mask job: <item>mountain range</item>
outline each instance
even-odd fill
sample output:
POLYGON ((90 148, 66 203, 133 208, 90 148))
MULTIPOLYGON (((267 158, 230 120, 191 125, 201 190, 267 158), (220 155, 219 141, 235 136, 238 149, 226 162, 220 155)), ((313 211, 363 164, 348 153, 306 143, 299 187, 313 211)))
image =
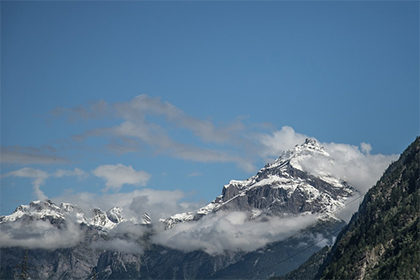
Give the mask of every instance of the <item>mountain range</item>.
POLYGON ((0 217, 0 225, 3 236, 1 246, 1 279, 12 279, 19 274, 25 254, 32 279, 136 279, 140 278, 159 279, 213 279, 242 278, 259 279, 277 275, 283 275, 298 267, 326 244, 332 244, 339 231, 346 223, 338 217, 337 213, 361 194, 346 182, 329 174, 321 168, 307 169, 308 163, 317 158, 334 166, 334 160, 315 139, 307 139, 304 143, 284 152, 278 159, 264 167, 249 179, 241 181, 233 180, 222 188, 222 194, 207 205, 193 212, 180 213, 154 221, 148 213, 139 213, 136 218, 123 216, 123 209, 117 205, 106 211, 96 208, 87 211, 68 203, 55 203, 49 200, 32 202, 28 205, 21 205, 10 215, 0 217))

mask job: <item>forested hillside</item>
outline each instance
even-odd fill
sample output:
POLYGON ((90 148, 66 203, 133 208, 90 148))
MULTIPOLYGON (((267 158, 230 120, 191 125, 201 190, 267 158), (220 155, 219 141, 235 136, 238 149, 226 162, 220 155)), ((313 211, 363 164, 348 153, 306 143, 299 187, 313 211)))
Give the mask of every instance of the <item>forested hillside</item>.
POLYGON ((342 230, 329 254, 325 258, 325 250, 315 255, 299 268, 280 279, 299 279, 303 276, 308 279, 420 279, 420 183, 419 174, 420 152, 420 136, 405 150, 398 160, 390 165, 376 185, 370 189, 356 214, 352 218, 348 225, 342 230), (324 262, 320 266, 320 263, 324 257, 324 262))

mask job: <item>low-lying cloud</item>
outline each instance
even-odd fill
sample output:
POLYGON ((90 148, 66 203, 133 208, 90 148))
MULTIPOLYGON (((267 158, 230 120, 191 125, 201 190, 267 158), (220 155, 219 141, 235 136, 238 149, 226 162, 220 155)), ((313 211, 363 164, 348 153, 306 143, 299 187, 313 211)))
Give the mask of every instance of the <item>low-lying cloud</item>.
POLYGON ((1 233, 0 238, 0 247, 22 247, 32 249, 43 249, 54 250, 60 248, 68 248, 76 245, 84 239, 84 234, 77 225, 70 221, 66 221, 65 226, 60 229, 53 225, 48 221, 38 220, 30 222, 20 220, 12 223, 4 223, 0 224, 1 233))
POLYGON ((108 235, 106 239, 99 240, 94 242, 89 245, 92 248, 102 250, 106 250, 125 253, 132 254, 142 254, 144 250, 140 242, 145 233, 150 233, 150 229, 146 227, 136 224, 134 224, 130 221, 120 223, 114 228, 108 232, 108 235))
POLYGON ((270 243, 283 240, 293 235, 312 224, 317 220, 315 215, 296 216, 284 218, 274 217, 268 217, 263 220, 248 220, 247 214, 243 212, 225 212, 219 211, 214 214, 208 215, 195 222, 178 224, 174 228, 161 232, 153 237, 153 242, 175 249, 182 250, 188 252, 196 250, 202 250, 211 255, 223 254, 227 251, 237 251, 250 252, 262 247, 270 243))
POLYGON ((85 213, 89 213, 91 208, 99 208, 104 211, 116 206, 122 208, 122 216, 128 219, 132 219, 137 222, 141 222, 142 215, 147 212, 154 223, 171 216, 177 213, 187 212, 196 210, 203 206, 204 203, 194 202, 186 202, 186 194, 179 190, 155 190, 145 188, 126 193, 105 193, 101 195, 86 192, 80 193, 70 194, 50 199, 57 203, 66 202, 78 206, 85 213))
MULTIPOLYGON (((127 193, 104 194, 100 196, 93 193, 79 193, 51 199, 57 203, 66 202, 78 207, 84 213, 86 218, 92 218, 91 208, 99 208, 104 212, 117 205, 123 209, 122 214, 125 220, 108 231, 108 238, 104 239, 100 238, 89 245, 91 248, 137 254, 141 254, 143 250, 141 238, 151 232, 151 228, 140 225, 144 213, 149 213, 155 226, 153 230, 160 231, 164 230, 163 224, 159 223, 159 219, 166 218, 177 213, 195 210, 204 205, 193 203, 182 202, 186 195, 181 191, 163 191, 148 189, 143 189, 127 193)), ((53 225, 47 220, 34 220, 23 218, 13 222, 0 223, 0 247, 23 247, 33 249, 45 249, 52 250, 60 248, 67 248, 75 246, 80 242, 84 241, 85 234, 76 221, 76 212, 66 214, 65 223, 58 228, 57 224, 53 225)))

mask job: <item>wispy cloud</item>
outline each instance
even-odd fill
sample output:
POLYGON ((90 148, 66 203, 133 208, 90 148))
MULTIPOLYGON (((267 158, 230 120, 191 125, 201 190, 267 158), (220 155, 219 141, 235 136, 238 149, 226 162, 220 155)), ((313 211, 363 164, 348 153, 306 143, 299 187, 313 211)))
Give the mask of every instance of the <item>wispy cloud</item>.
POLYGON ((66 116, 69 122, 76 122, 81 120, 98 119, 106 117, 112 115, 113 111, 111 107, 103 100, 91 103, 86 106, 81 105, 71 108, 57 107, 53 110, 49 112, 53 117, 66 116))
POLYGON ((225 126, 217 127, 209 120, 204 120, 197 118, 188 115, 180 109, 168 102, 163 101, 159 98, 152 98, 144 94, 136 97, 129 102, 125 103, 117 103, 115 106, 120 115, 126 120, 134 120, 143 119, 147 115, 153 115, 162 116, 169 122, 178 127, 184 128, 190 131, 195 135, 199 137, 204 141, 220 143, 231 141, 233 134, 242 130, 244 126, 241 122, 237 121, 225 126))
POLYGON ((93 119, 112 116, 116 120, 122 121, 117 125, 90 129, 78 135, 74 135, 74 139, 81 141, 93 137, 105 137, 109 139, 110 143, 106 145, 109 150, 120 153, 134 152, 139 150, 142 145, 147 145, 157 154, 161 154, 190 161, 207 162, 231 162, 248 171, 255 170, 255 166, 253 165, 249 156, 238 155, 234 150, 248 142, 241 136, 247 128, 239 119, 223 125, 217 126, 210 120, 204 120, 190 116, 175 106, 158 98, 153 98, 146 95, 140 95, 127 102, 108 104, 102 102, 98 104, 67 109, 58 107, 54 112, 55 115, 65 114, 71 121, 86 119, 93 119), (185 142, 177 140, 170 134, 175 130, 189 135, 197 140, 185 142), (102 113, 106 111, 107 115, 102 113))
POLYGON ((200 172, 192 172, 188 174, 188 177, 198 177, 204 175, 200 172))
MULTIPOLYGON (((76 119, 97 118, 104 117, 104 112, 108 112, 107 117, 111 116, 116 121, 117 125, 94 128, 75 136, 78 140, 83 140, 93 137, 104 137, 109 139, 108 149, 122 153, 138 151, 142 145, 148 148, 156 154, 168 156, 189 161, 209 163, 234 163, 240 168, 250 173, 257 171, 256 162, 263 164, 276 158, 283 152, 298 144, 302 144, 308 136, 297 132, 291 127, 285 126, 278 130, 273 130, 271 126, 245 124, 239 118, 227 124, 217 125, 208 119, 200 119, 189 115, 171 103, 145 95, 140 95, 127 102, 108 104, 103 101, 83 108, 77 107, 67 111, 69 118, 76 119), (178 135, 188 135, 184 139, 178 135)), ((322 143, 335 160, 334 168, 329 168, 328 163, 318 162, 329 173, 348 181, 360 190, 364 191, 376 182, 389 163, 396 158, 396 155, 388 155, 372 154, 373 147, 368 143, 362 142, 359 147, 346 144, 332 143, 322 143)), ((304 165, 310 171, 314 171, 309 164, 304 165)))
POLYGON ((41 170, 32 168, 23 168, 18 170, 6 173, 1 176, 2 178, 11 176, 18 177, 32 178, 33 179, 32 183, 34 190, 34 192, 39 200, 44 200, 48 198, 40 188, 40 186, 44 184, 46 179, 50 176, 49 174, 41 170))
POLYGON ((14 146, 1 146, 0 155, 0 159, 1 163, 6 163, 27 165, 36 164, 55 164, 66 163, 69 161, 63 157, 57 155, 57 150, 50 146, 41 148, 28 147, 24 147, 16 145, 14 146))
POLYGON ((74 170, 64 170, 60 169, 53 173, 48 173, 39 169, 26 167, 21 169, 9 172, 1 175, 1 178, 8 177, 16 177, 31 178, 33 179, 32 183, 31 183, 34 189, 34 193, 39 200, 44 200, 48 198, 41 189, 41 187, 49 177, 54 177, 59 178, 65 176, 77 176, 80 180, 88 176, 88 174, 79 168, 75 168, 74 170))

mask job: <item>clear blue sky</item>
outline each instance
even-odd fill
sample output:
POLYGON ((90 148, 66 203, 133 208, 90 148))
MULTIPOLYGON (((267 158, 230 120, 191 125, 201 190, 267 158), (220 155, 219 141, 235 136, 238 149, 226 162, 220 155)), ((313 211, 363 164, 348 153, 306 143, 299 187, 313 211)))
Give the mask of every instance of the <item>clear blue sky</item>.
POLYGON ((419 135, 419 3, 415 1, 323 2, 255 1, 156 2, 78 1, 1 1, 1 214, 9 214, 17 206, 37 198, 36 185, 47 198, 82 192, 99 193, 129 192, 139 188, 162 190, 181 189, 186 195, 185 200, 211 201, 231 179, 245 179, 251 176, 281 149, 270 152, 266 139, 288 125, 295 133, 317 138, 320 142, 332 142, 358 146, 363 142, 372 145, 371 154, 398 154, 419 135))

